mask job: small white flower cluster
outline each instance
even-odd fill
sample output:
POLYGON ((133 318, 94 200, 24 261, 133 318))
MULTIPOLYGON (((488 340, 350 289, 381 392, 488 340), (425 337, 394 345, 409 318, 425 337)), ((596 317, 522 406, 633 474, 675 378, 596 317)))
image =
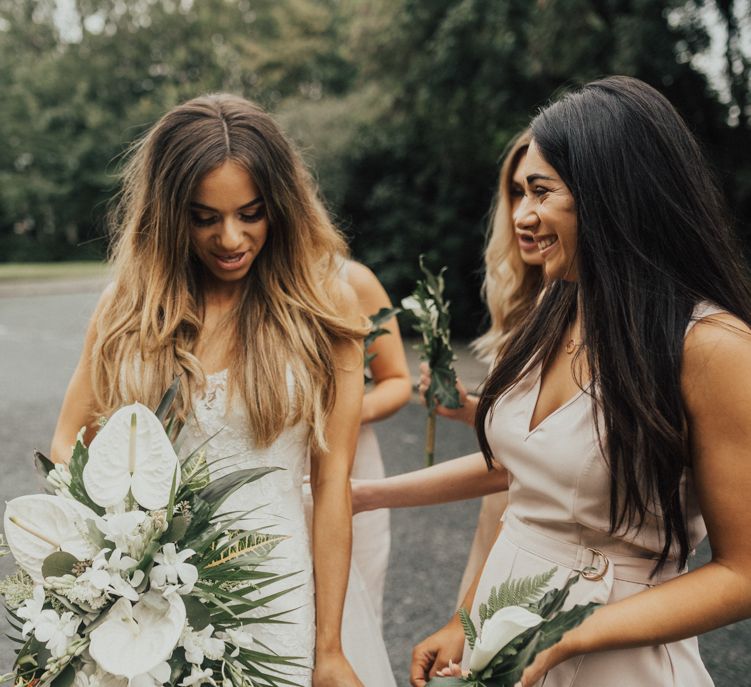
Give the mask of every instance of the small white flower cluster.
POLYGON ((137 589, 144 580, 144 573, 136 568, 137 560, 123 555, 121 549, 102 549, 85 569, 79 575, 69 574, 58 577, 47 577, 44 584, 54 592, 64 597, 84 610, 90 612, 100 610, 115 597, 123 597, 133 601, 138 601, 137 589))
POLYGON ((155 565, 150 572, 151 587, 160 590, 166 590, 170 587, 174 587, 178 593, 185 595, 190 593, 198 579, 198 569, 185 561, 196 552, 188 548, 178 552, 174 543, 168 543, 162 546, 161 552, 154 554, 155 565))
POLYGON ((158 510, 147 513, 141 510, 126 510, 122 504, 116 509, 111 507, 106 514, 97 521, 97 526, 104 536, 126 555, 140 560, 150 543, 167 529, 166 511, 158 510))
POLYGON ((22 629, 22 636, 26 638, 33 634, 37 641, 43 643, 50 652, 53 659, 62 657, 68 654, 70 645, 76 640, 81 639, 77 633, 81 620, 73 612, 66 612, 61 615, 52 609, 44 609, 45 599, 44 589, 38 585, 34 590, 33 597, 25 601, 16 611, 16 615, 25 622, 22 629))
POLYGON ((203 664, 206 659, 213 660, 220 660, 224 655, 227 643, 233 646, 230 656, 237 657, 241 648, 251 648, 253 644, 253 638, 250 633, 242 629, 234 628, 214 634, 214 627, 210 624, 201 630, 196 632, 187 621, 178 645, 185 649, 186 660, 191 664, 191 673, 180 682, 180 687, 197 687, 207 683, 216 687, 213 670, 209 668, 203 668, 203 664))

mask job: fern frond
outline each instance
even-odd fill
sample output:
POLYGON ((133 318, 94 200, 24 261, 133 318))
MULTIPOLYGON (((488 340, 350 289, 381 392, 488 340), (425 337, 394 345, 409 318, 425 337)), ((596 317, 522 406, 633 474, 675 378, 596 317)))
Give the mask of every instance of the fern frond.
POLYGON ((459 609, 459 617, 470 649, 474 649, 475 644, 477 637, 477 632, 475 626, 470 617, 466 609, 463 607, 459 609))
POLYGON ((492 587, 486 604, 480 604, 479 611, 481 626, 500 609, 510 606, 526 606, 540 600, 543 596, 546 588, 557 571, 557 566, 544 573, 531 577, 507 580, 497 587, 492 587))

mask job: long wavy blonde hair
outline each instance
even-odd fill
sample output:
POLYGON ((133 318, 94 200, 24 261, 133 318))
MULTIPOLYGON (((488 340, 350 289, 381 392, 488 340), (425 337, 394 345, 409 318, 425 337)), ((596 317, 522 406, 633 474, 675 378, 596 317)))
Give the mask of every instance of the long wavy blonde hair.
POLYGON ((512 184, 514 174, 531 141, 530 131, 526 129, 516 136, 507 147, 500 173, 498 189, 493 202, 485 251, 485 275, 482 292, 490 314, 491 324, 487 332, 472 342, 472 349, 484 360, 493 361, 511 332, 524 318, 534 305, 543 287, 543 269, 539 266, 530 266, 523 262, 517 243, 511 209, 512 184))
POLYGON ((190 202, 204 176, 228 160, 245 167, 264 199, 269 227, 268 238, 246 278, 245 288, 231 318, 233 333, 228 371, 231 393, 238 393, 247 409, 250 430, 258 446, 269 446, 287 424, 303 420, 310 424, 313 447, 325 448, 324 425, 335 398, 333 346, 340 341, 358 342, 366 331, 354 328, 342 319, 337 278, 339 257, 347 253, 344 241, 329 219, 300 156, 271 117, 261 109, 238 95, 216 94, 195 98, 169 111, 133 146, 123 172, 121 193, 112 214, 114 279, 111 295, 101 313, 93 355, 93 383, 98 413, 106 415, 121 405, 137 400, 153 408, 176 376, 181 378, 178 399, 181 420, 191 412, 191 395, 205 386, 205 376, 194 350, 203 328, 203 271, 189 244, 190 202), (295 380, 295 393, 290 397, 287 381, 288 365, 295 380))

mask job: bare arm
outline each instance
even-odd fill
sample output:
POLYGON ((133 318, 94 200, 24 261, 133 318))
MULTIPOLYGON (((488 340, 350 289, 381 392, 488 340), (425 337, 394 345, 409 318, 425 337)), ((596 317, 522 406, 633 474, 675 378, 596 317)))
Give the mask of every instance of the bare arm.
MULTIPOLYGON (((349 575, 352 535, 352 516, 349 477, 359 430, 363 387, 363 357, 361 347, 351 343, 337 344, 335 355, 336 381, 337 391, 335 405, 329 416, 326 428, 327 450, 311 452, 311 485, 314 505, 312 529, 316 616, 316 665, 313 678, 313 687, 363 687, 342 654, 341 635, 342 613, 349 575)), ((354 294, 350 293, 346 305, 348 315, 354 322, 358 321, 354 294)))
POLYGON ((59 463, 68 462, 78 433, 82 427, 86 427, 85 441, 89 442, 95 434, 94 395, 91 379, 91 356, 97 333, 98 316, 111 300, 112 290, 109 286, 103 293, 91 318, 86 334, 80 359, 68 385, 53 436, 50 452, 51 461, 59 463))
MULTIPOLYGON (((378 421, 390 416, 407 403, 411 394, 411 382, 404 349, 396 317, 393 317, 382 326, 390 332, 378 337, 370 347, 367 352, 376 356, 369 365, 374 384, 372 388, 366 391, 363 401, 361 418, 363 423, 378 421)), ((392 308, 391 303, 386 292, 373 272, 363 265, 350 261, 347 265, 347 281, 356 293, 361 314, 365 317, 370 317, 383 308, 392 308)))
POLYGON ((497 464, 492 470, 488 470, 482 454, 478 452, 415 471, 381 479, 353 481, 353 495, 356 512, 381 508, 393 508, 432 505, 482 496, 504 490, 508 488, 508 474, 504 467, 497 464))
POLYGON ((619 602, 600 608, 581 625, 567 634, 559 644, 542 653, 525 673, 523 685, 531 685, 547 670, 561 661, 579 654, 606 650, 667 643, 698 634, 751 616, 751 543, 746 530, 751 518, 751 399, 751 331, 737 319, 725 315, 716 317, 742 332, 705 321, 698 323, 687 338, 684 353, 682 389, 687 409, 691 438, 694 478, 703 516, 707 526, 713 556, 711 561, 698 569, 619 602))

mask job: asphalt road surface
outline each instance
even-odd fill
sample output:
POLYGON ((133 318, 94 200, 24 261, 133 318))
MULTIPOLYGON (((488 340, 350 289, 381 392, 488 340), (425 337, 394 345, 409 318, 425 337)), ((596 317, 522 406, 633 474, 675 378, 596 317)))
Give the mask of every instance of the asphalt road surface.
MULTIPOLYGON (((85 328, 96 299, 95 293, 67 293, 65 288, 47 287, 38 291, 25 291, 23 296, 7 292, 0 294, 0 438, 2 468, 0 472, 0 497, 2 501, 39 490, 30 460, 32 448, 47 450, 66 384, 76 364, 85 328)), ((406 687, 411 646, 443 624, 451 614, 480 503, 466 502, 442 506, 395 511, 392 517, 392 553, 386 585, 384 633, 398 685, 406 687)), ((701 637, 702 654, 718 687, 751 686, 751 622, 745 621, 701 637)), ((421 468, 424 410, 412 403, 395 416, 379 424, 377 428, 388 474, 421 468)), ((467 427, 439 420, 437 439, 438 461, 476 451, 473 434, 467 427)), ((0 619, 0 675, 11 667, 13 644, 3 636, 8 628, 0 619)), ((464 379, 477 375, 477 367, 463 358, 464 379)), ((0 560, 0 575, 11 571, 8 558, 0 560)), ((695 560, 702 563, 709 556, 706 544, 695 560)), ((611 687, 619 687, 616 675, 611 687)), ((708 595, 721 591, 709 589, 708 595)))

